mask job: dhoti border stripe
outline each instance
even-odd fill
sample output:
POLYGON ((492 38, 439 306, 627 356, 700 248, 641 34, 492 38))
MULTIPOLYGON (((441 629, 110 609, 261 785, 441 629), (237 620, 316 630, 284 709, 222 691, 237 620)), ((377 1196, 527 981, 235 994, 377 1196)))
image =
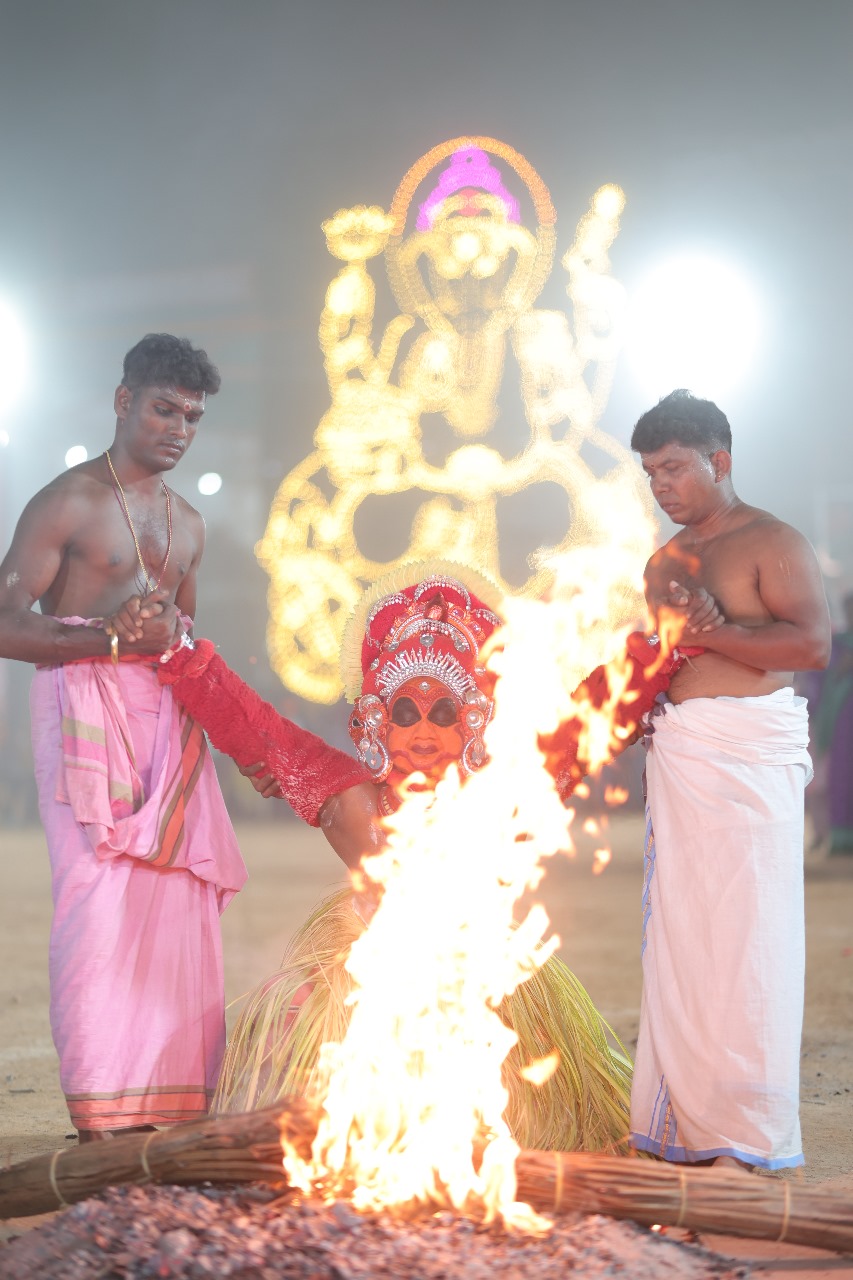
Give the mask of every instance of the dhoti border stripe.
POLYGON ((165 807, 158 832, 157 846, 148 860, 154 866, 170 866, 180 850, 185 834, 184 826, 186 806, 193 793, 203 768, 206 752, 206 745, 203 732, 199 724, 190 717, 186 715, 181 731, 181 755, 179 767, 168 785, 170 798, 165 807))
POLYGON ((177 1086, 173 1088, 132 1089, 114 1094, 86 1095, 67 1095, 67 1102, 72 1123, 78 1129, 99 1129, 126 1128, 144 1124, 172 1124, 207 1114, 212 1091, 200 1086, 177 1086))

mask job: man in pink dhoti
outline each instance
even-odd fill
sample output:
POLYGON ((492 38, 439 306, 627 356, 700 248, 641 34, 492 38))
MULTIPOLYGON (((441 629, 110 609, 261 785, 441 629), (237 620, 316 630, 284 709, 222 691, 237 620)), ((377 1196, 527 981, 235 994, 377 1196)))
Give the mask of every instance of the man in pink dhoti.
POLYGON ((667 695, 647 720, 647 830, 643 908, 643 999, 632 1089, 632 1145, 675 1162, 717 1162, 776 1170, 803 1163, 799 1118, 799 1068, 804 989, 803 792, 811 775, 805 701, 793 694, 793 672, 826 667, 830 651, 829 615, 815 553, 802 535, 772 515, 743 503, 733 491, 730 424, 715 404, 676 390, 640 419, 631 437, 659 505, 681 529, 650 560, 646 574, 647 596, 662 634, 704 648, 674 674, 667 695))
POLYGON ((31 696, 33 743, 40 804, 51 859, 54 908, 50 947, 51 1025, 60 1060, 60 1079, 80 1141, 196 1117, 207 1111, 224 1049, 224 998, 219 915, 246 875, 202 731, 156 680, 156 658, 180 636, 195 612, 197 572, 204 545, 204 521, 164 480, 190 446, 209 395, 219 389, 220 375, 202 351, 171 335, 152 334, 136 345, 125 358, 122 382, 115 394, 116 430, 110 449, 53 479, 25 508, 0 571, 0 655, 37 665, 31 696), (141 593, 161 603, 156 616, 139 619, 132 642, 120 637, 111 620, 126 600, 141 593))

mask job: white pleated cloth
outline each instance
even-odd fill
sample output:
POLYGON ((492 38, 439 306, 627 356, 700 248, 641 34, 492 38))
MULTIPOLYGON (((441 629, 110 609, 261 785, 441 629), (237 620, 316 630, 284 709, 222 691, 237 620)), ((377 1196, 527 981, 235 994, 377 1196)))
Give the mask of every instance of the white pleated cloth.
POLYGON ((680 704, 664 703, 650 719, 647 759, 647 828, 643 906, 643 1001, 632 1091, 632 1145, 676 1162, 694 1162, 725 1154, 768 1169, 803 1164, 799 1117, 799 1074, 804 986, 803 789, 812 776, 805 700, 786 688, 760 698, 694 698, 680 704))

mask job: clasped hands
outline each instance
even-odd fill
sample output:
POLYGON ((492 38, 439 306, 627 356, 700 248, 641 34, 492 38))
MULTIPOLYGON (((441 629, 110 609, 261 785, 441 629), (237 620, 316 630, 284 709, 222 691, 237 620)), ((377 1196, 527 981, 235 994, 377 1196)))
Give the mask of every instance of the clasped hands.
POLYGON ((713 632, 725 624, 726 619, 714 597, 702 587, 687 587, 672 579, 669 583, 669 594, 662 603, 681 620, 682 635, 698 636, 713 632))
POLYGON ((184 631, 179 610, 165 590, 156 590, 146 595, 134 595, 124 602, 113 615, 104 620, 118 637, 120 645, 127 646, 136 652, 146 654, 160 654, 180 643, 184 631))

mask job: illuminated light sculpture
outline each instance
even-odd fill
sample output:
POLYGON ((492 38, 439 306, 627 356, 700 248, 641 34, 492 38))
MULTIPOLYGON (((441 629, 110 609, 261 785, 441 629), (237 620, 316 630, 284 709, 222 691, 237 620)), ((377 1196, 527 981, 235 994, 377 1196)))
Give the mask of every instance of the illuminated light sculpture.
MULTIPOLYGON (((621 339, 626 298, 611 275, 608 252, 617 232, 625 195, 613 184, 597 190, 563 260, 572 315, 533 307, 551 272, 556 245, 555 214, 548 189, 526 160, 506 144, 484 137, 461 137, 438 145, 407 172, 387 213, 375 206, 342 210, 323 225, 330 254, 345 263, 328 287, 318 333, 332 402, 314 435, 314 450, 282 481, 256 553, 270 577, 268 643, 272 665, 286 686, 310 700, 332 704, 342 692, 337 659, 344 622, 367 585, 408 561, 440 557, 465 563, 493 578, 510 595, 539 596, 552 586, 555 560, 573 544, 601 545, 610 534, 608 517, 618 482, 623 507, 627 490, 642 526, 652 503, 629 451, 596 426, 607 400, 621 339), (568 497, 567 527, 561 541, 530 554, 528 580, 512 591, 500 567, 497 500, 545 482, 556 483, 568 497), (383 561, 369 558, 359 545, 355 525, 364 504, 406 494, 417 503, 403 550, 383 561), (495 423, 508 347, 518 364, 527 431, 510 458, 487 441, 495 423), (376 287, 365 263, 383 254, 399 313, 375 336, 376 287), (424 448, 425 416, 438 414, 461 442, 438 466, 424 448), (580 453, 587 442, 595 446, 610 468, 598 475, 580 453)), ((626 616, 642 610, 636 584, 626 590, 626 616)))

